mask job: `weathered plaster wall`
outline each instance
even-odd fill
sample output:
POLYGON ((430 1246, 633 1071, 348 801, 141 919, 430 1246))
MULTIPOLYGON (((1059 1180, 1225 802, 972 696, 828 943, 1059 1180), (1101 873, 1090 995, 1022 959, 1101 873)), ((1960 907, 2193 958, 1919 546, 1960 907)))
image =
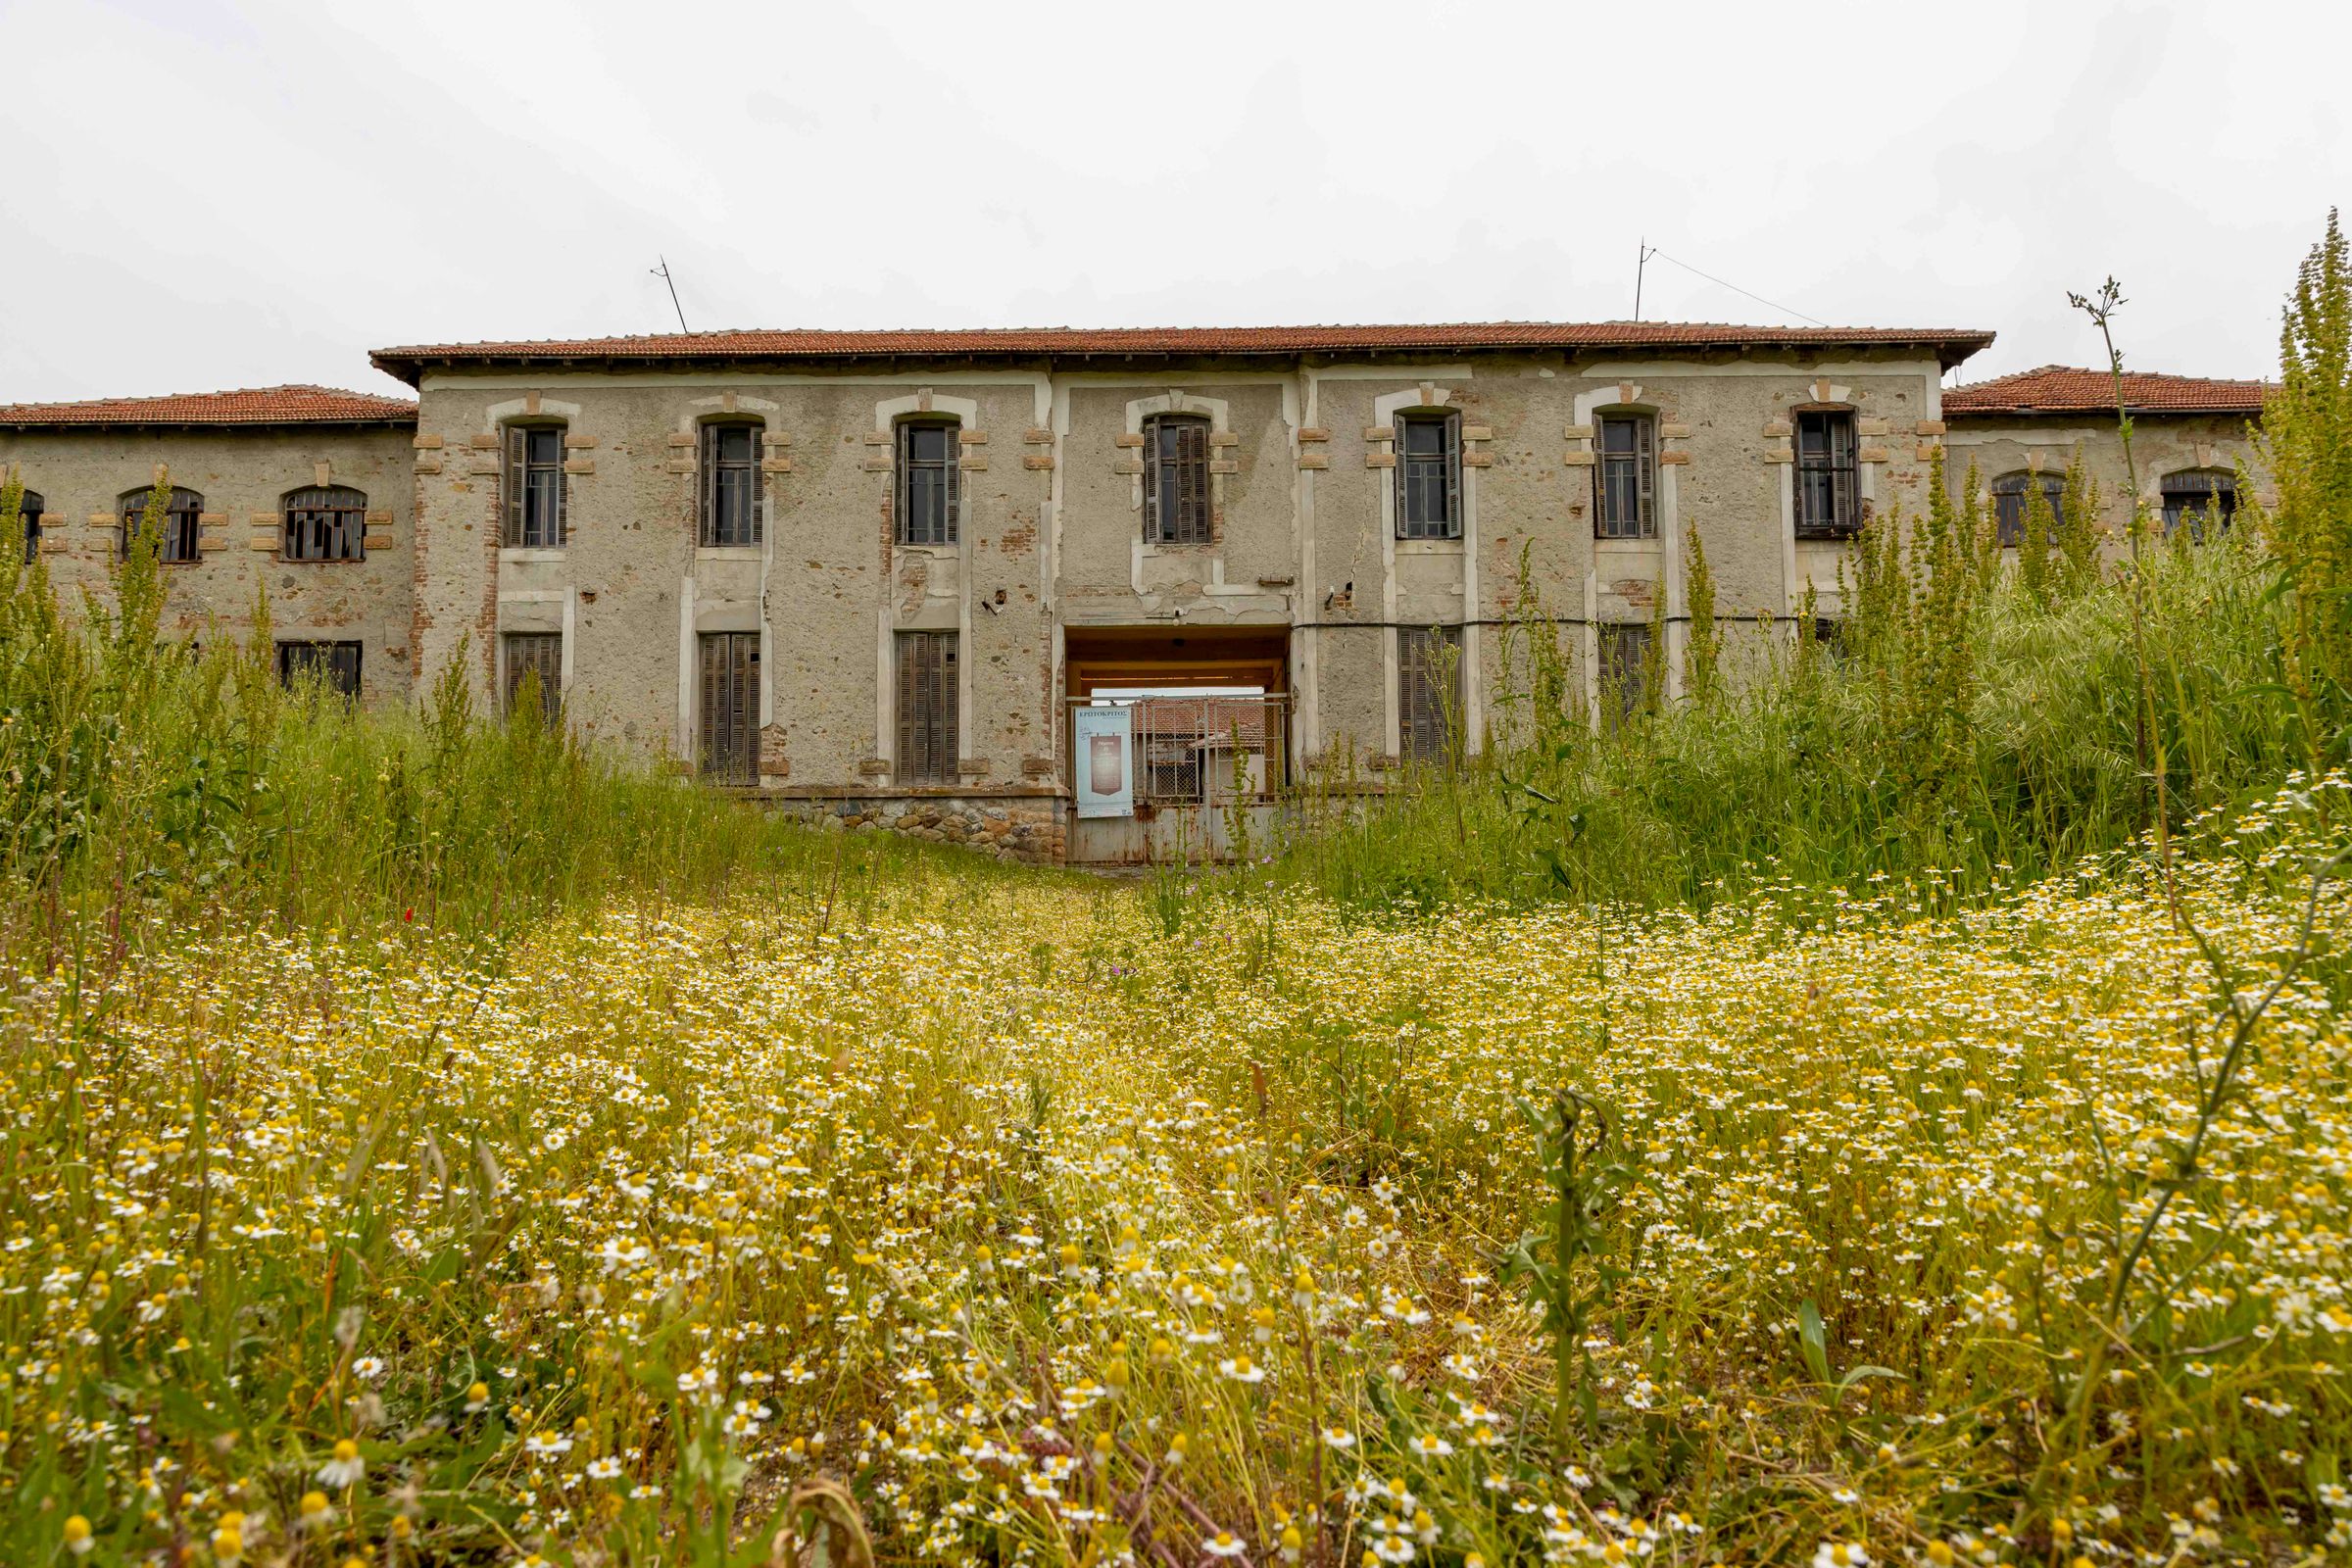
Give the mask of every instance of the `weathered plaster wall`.
POLYGON ((274 635, 280 640, 359 640, 364 700, 404 700, 414 685, 409 607, 413 573, 409 431, 404 428, 288 425, 250 430, 125 427, 0 431, 0 471, 13 465, 44 504, 42 556, 64 601, 76 604, 83 589, 108 599, 121 545, 120 499, 124 491, 150 487, 161 466, 172 483, 201 493, 204 509, 198 561, 164 566, 167 628, 201 638, 215 628, 240 640, 249 631, 257 596, 266 586, 274 635), (321 482, 361 489, 368 497, 364 561, 300 564, 279 559, 285 494, 321 482))
MULTIPOLYGON (((2120 435, 2112 418, 1966 416, 1953 418, 1949 439, 1947 484, 1955 500, 1964 497, 1970 462, 1975 463, 1980 490, 1987 494, 1994 479, 2019 470, 2064 471, 2080 449, 2089 477, 2098 484, 2110 550, 2123 550, 2130 516, 2130 484, 2120 435)), ((2243 462, 2256 495, 2268 500, 2272 493, 2247 422, 2236 416, 2141 414, 2133 416, 2133 462, 2141 478, 2141 492, 2160 526, 2164 475, 2192 467, 2228 469, 2243 462)))

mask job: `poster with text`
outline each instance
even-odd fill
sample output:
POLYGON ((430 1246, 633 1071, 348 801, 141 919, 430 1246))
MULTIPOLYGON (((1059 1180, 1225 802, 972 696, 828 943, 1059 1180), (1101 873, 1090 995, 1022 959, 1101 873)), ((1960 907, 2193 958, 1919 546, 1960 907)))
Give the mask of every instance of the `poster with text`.
POLYGON ((1078 817, 1129 816, 1133 814, 1132 763, 1132 708, 1125 706, 1100 706, 1075 709, 1073 740, 1078 817))

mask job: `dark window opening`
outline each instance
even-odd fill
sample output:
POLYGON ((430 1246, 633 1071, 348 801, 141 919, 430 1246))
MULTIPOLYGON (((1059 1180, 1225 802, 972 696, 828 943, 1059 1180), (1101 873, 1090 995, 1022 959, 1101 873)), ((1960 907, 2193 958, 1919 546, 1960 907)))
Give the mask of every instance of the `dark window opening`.
POLYGON ((564 466, 564 427, 558 425, 509 425, 505 473, 505 544, 512 548, 550 549, 563 547, 566 541, 567 483, 564 466))
POLYGON ((1647 704, 1651 676, 1652 627, 1645 622, 1602 624, 1599 629, 1599 678, 1600 713, 1604 724, 1612 726, 1623 722, 1647 704))
POLYGON ((503 711, 512 716, 528 685, 535 685, 541 715, 552 726, 559 717, 563 699, 562 663, 563 640, 561 633, 509 633, 504 636, 503 711))
POLYGON ((898 513, 897 541, 903 545, 952 545, 958 541, 960 428, 955 421, 901 421, 897 431, 898 513))
POLYGON ((38 552, 41 535, 41 526, 45 509, 43 498, 40 493, 26 490, 20 495, 20 514, 24 534, 24 560, 27 564, 34 561, 38 552))
POLYGON ((278 642, 276 652, 280 683, 290 689, 314 678, 344 698, 357 699, 361 689, 361 643, 357 641, 319 641, 299 640, 278 642))
POLYGON ((764 508, 761 472, 763 429, 755 423, 709 423, 702 427, 700 478, 700 543, 706 547, 755 546, 761 542, 764 508))
POLYGON ((700 638, 701 665, 699 727, 699 769, 705 776, 723 783, 749 785, 758 783, 758 741, 760 687, 759 634, 753 631, 705 634, 700 638))
POLYGON ((1429 763, 1448 759, 1462 711, 1462 632, 1459 626, 1404 627, 1398 630, 1399 677, 1399 757, 1408 762, 1429 763))
POLYGON ((2192 540, 2202 541, 2209 532, 2227 531, 2233 520, 2237 503, 2233 471, 2215 469, 2196 469, 2168 474, 2160 481, 2164 529, 2167 537, 2185 524, 2192 540))
POLYGON ((1607 539, 1646 539, 1656 537, 1655 505, 1655 424, 1648 416, 1601 416, 1596 430, 1597 461, 1595 467, 1595 537, 1607 539))
POLYGON ((1801 539, 1842 539, 1855 533, 1861 524, 1855 421, 1850 410, 1799 411, 1795 416, 1795 535, 1801 539))
POLYGON ((1155 416, 1146 421, 1145 506, 1147 537, 1160 544, 1206 544, 1212 540, 1209 457, 1210 421, 1195 416, 1155 416))
POLYGON ((1459 420, 1453 414, 1400 414, 1396 424, 1396 503, 1398 539, 1456 539, 1461 533, 1459 420))
POLYGON ((1998 544, 2003 548, 2014 548, 2023 542, 2034 489, 2038 488, 2054 521, 2063 512, 2064 480, 2061 474, 2021 471, 2000 476, 1991 485, 1998 544))
POLYGON ((283 505, 282 558, 291 562, 339 562, 363 560, 367 496, 354 488, 335 486, 304 489, 288 494, 283 505))
MULTIPOLYGON (((189 564, 199 559, 200 522, 204 502, 200 493, 177 487, 171 490, 167 509, 161 520, 157 544, 158 560, 165 564, 189 564)), ((127 557, 142 525, 150 491, 144 489, 127 492, 122 497, 122 552, 127 557)))
POLYGON ((944 784, 956 781, 958 760, 957 682, 958 636, 957 632, 899 632, 897 641, 896 777, 901 784, 944 784))

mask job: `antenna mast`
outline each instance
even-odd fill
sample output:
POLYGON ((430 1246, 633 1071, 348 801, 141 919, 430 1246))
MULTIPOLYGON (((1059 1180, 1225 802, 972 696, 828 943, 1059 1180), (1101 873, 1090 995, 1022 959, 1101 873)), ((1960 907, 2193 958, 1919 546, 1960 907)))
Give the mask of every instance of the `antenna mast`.
POLYGON ((1647 260, 1657 253, 1655 248, 1646 246, 1645 236, 1638 241, 1637 288, 1633 319, 1641 321, 1643 276, 1647 260))
POLYGON ((650 274, 662 277, 667 286, 677 315, 681 332, 691 332, 685 321, 672 277, 666 264, 665 257, 657 256, 661 264, 657 269, 649 270, 650 274))

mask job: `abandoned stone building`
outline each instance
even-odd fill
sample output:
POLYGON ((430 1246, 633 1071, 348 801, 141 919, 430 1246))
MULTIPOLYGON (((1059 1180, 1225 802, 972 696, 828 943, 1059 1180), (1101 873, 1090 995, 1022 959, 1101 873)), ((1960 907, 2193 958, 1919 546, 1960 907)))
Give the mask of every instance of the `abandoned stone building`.
MULTIPOLYGON (((241 634, 265 586, 282 671, 315 671, 365 701, 410 700, 456 662, 494 707, 531 690, 583 736, 662 756, 793 810, 979 844, 1012 857, 1089 861, 1218 850, 1231 823, 1304 781, 1362 791, 1452 744, 1477 750, 1513 723, 1511 649, 1538 627, 1560 647, 1590 720, 1642 679, 1679 693, 1686 636, 1685 534, 1702 539, 1737 659, 1791 632, 1811 588, 1816 613, 1836 616, 1838 556, 1868 516, 1922 508, 1938 447, 1956 487, 1972 463, 2005 517, 2082 449, 2118 506, 2124 492, 2105 373, 2049 368, 1946 390, 1945 374, 1991 340, 1988 332, 1617 323, 1157 330, 752 331, 381 349, 372 363, 417 390, 414 401, 312 387, 0 407, 0 460, 24 485, 25 549, 66 592, 103 591, 158 476, 172 488, 161 544, 177 626, 241 634)), ((2168 517, 2231 506, 2261 383, 2129 376, 2143 485, 2168 517)))

